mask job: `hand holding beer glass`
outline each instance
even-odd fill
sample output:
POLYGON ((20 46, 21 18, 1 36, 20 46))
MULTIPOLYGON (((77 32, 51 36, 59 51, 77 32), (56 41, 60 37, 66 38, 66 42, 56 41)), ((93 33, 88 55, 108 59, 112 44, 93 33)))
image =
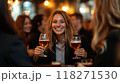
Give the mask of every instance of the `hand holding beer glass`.
MULTIPOLYGON (((73 49, 74 47, 74 50, 76 50, 80 48, 81 46, 81 39, 79 35, 74 35, 71 41, 71 45, 73 49)), ((73 56, 73 59, 81 59, 81 57, 78 57, 77 54, 74 58, 73 56)))
POLYGON ((35 49, 35 53, 36 59, 38 56, 43 57, 47 57, 47 55, 44 55, 44 51, 46 47, 47 47, 49 43, 49 39, 47 34, 40 34, 39 41, 39 45, 41 46, 37 46, 35 49))

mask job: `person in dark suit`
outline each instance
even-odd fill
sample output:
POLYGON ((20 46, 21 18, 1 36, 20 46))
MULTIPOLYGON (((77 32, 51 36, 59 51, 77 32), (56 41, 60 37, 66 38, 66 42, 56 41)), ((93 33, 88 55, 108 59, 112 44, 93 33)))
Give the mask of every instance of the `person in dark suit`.
MULTIPOLYGON (((73 57, 76 55, 80 56, 84 58, 88 57, 87 56, 87 53, 83 47, 82 49, 82 47, 75 50, 72 48, 71 47, 70 42, 71 44, 71 40, 74 34, 75 36, 77 32, 76 31, 74 27, 73 27, 69 17, 66 12, 58 10, 57 10, 53 12, 50 17, 48 22, 47 33, 49 37, 50 42, 48 48, 47 50, 46 48, 46 53, 48 57, 44 59, 47 59, 43 61, 46 62, 44 61, 49 62, 54 61, 61 62, 62 66, 63 65, 75 64, 72 62, 74 62, 72 58, 73 57)), ((42 46, 38 46, 34 49, 36 50, 34 51, 36 55, 42 54, 45 50, 42 46)), ((42 59, 38 60, 40 59, 37 60, 42 61, 44 60, 42 59)))
POLYGON ((94 62, 93 61, 93 66, 102 67, 107 67, 120 66, 120 0, 95 0, 95 11, 93 19, 94 34, 92 42, 92 46, 93 50, 95 50, 97 54, 97 55, 94 62))
POLYGON ((84 47, 87 52, 87 56, 88 54, 87 58, 91 58, 94 59, 95 54, 91 47, 92 33, 92 31, 87 31, 89 30, 84 29, 83 24, 83 18, 82 14, 81 14, 77 12, 73 13, 75 14, 70 15, 71 19, 71 21, 76 30, 81 37, 82 37, 83 41, 83 43, 84 41, 86 45, 84 46, 86 47, 84 47))
POLYGON ((93 32, 89 31, 83 27, 83 18, 82 14, 81 14, 77 12, 73 13, 75 14, 70 15, 71 17, 71 21, 76 30, 77 30, 78 34, 88 39, 86 40, 89 42, 91 42, 92 37, 92 33, 93 32))
POLYGON ((14 26, 13 24, 14 24, 13 20, 9 13, 11 13, 8 10, 7 0, 1 0, 0 3, 0 66, 4 67, 5 65, 6 67, 13 66, 11 67, 16 66, 32 66, 32 64, 29 56, 27 52, 26 47, 21 37, 17 35, 17 31, 14 26))

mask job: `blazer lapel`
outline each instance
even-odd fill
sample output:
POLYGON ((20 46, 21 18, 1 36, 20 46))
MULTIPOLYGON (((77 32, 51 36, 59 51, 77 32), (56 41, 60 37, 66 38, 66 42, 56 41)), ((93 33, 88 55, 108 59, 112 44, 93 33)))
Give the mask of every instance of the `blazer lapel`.
POLYGON ((70 52, 68 44, 66 47, 65 45, 65 64, 68 64, 69 62, 69 58, 70 52))
POLYGON ((56 45, 54 43, 54 46, 52 48, 53 51, 51 55, 51 59, 52 61, 56 61, 56 45))

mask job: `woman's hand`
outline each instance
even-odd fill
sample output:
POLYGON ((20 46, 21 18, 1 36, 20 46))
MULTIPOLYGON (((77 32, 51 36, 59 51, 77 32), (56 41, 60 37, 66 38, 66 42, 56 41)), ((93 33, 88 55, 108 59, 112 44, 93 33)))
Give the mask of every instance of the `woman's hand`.
POLYGON ((34 50, 34 55, 37 60, 40 55, 44 55, 44 51, 45 51, 44 47, 40 46, 37 46, 34 50))
POLYGON ((80 49, 76 49, 74 53, 75 55, 80 56, 84 58, 88 57, 87 56, 87 52, 83 49, 85 48, 78 48, 80 49))
POLYGON ((77 63, 77 67, 86 67, 81 63, 77 63))

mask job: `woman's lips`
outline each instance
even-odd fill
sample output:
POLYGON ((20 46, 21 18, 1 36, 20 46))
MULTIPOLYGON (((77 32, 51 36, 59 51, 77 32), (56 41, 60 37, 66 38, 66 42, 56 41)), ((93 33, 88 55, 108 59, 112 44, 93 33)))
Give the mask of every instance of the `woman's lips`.
POLYGON ((56 31, 60 31, 64 28, 55 28, 56 31))
POLYGON ((31 29, 30 27, 28 27, 24 29, 28 30, 32 30, 31 29))

